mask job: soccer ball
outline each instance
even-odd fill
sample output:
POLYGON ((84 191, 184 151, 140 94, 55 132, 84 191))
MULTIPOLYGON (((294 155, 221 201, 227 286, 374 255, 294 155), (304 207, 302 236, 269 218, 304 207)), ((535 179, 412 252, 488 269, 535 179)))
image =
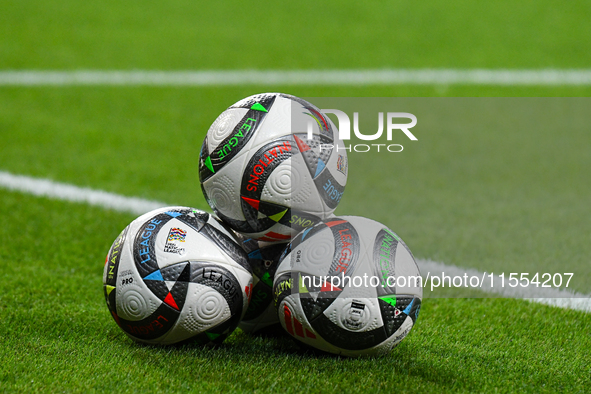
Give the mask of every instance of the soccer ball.
POLYGON ((344 146, 333 123, 311 103, 293 96, 277 93, 267 93, 248 97, 232 105, 217 118, 210 128, 203 143, 199 160, 199 173, 202 189, 206 199, 216 214, 233 229, 252 238, 268 242, 285 242, 304 228, 309 227, 332 214, 341 198, 347 181, 347 158, 344 146))
POLYGON ((375 221, 361 217, 345 216, 326 220, 298 234, 286 249, 275 274, 274 287, 275 303, 281 325, 290 335, 305 344, 327 352, 348 356, 368 356, 388 353, 410 332, 418 317, 422 296, 422 282, 417 264, 405 243, 387 227, 375 221))
POLYGON ((247 310, 239 326, 245 333, 255 333, 261 330, 268 332, 272 332, 279 328, 279 321, 276 310, 273 304, 273 297, 272 292, 274 275, 278 265, 279 259, 287 244, 267 244, 251 239, 245 239, 241 242, 243 247, 248 254, 249 262, 253 272, 253 285, 251 301, 247 310))
POLYGON ((235 329, 247 309, 252 285, 252 276, 246 254, 235 241, 230 233, 208 213, 187 207, 166 207, 147 213, 133 221, 115 240, 107 256, 103 277, 103 288, 108 308, 119 327, 133 340, 153 344, 171 344, 189 340, 201 343, 220 342, 235 329))

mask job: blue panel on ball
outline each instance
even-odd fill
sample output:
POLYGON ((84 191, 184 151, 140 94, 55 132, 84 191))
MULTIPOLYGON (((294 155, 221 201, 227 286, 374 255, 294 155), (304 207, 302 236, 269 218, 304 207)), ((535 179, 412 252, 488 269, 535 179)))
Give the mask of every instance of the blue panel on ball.
POLYGON ((164 280, 160 271, 161 270, 157 270, 142 279, 147 280, 151 280, 162 281, 164 280))

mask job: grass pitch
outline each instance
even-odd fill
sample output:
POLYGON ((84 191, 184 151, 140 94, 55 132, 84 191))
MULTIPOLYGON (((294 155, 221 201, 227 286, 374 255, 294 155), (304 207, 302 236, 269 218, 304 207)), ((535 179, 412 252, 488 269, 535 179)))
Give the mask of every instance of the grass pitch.
MULTIPOLYGON (((170 391, 351 392, 361 390, 387 392, 587 392, 591 382, 591 315, 507 299, 425 299, 416 328, 387 358, 354 360, 308 353, 286 338, 251 338, 238 330, 219 348, 139 346, 127 338, 107 313, 100 285, 104 259, 112 240, 134 217, 121 213, 0 190, 1 236, 0 269, 0 392, 143 392, 170 391)), ((503 1, 487 4, 437 2, 426 4, 341 2, 337 5, 302 2, 253 8, 236 2, 201 4, 193 2, 38 2, 7 1, 0 5, 0 69, 265 69, 443 67, 470 68, 587 68, 591 63, 589 5, 584 3, 560 4, 547 0, 534 4, 503 1)), ((584 279, 577 290, 588 292, 589 221, 589 134, 584 126, 553 131, 525 129, 521 135, 500 127, 495 134, 452 130, 445 136, 421 135, 417 145, 392 160, 351 155, 349 183, 337 213, 363 215, 382 221, 400 234, 416 256, 483 270, 497 263, 557 266, 573 263, 584 279)), ((0 87, 0 170, 206 209, 198 184, 197 157, 205 132, 215 117, 231 103, 255 92, 278 90, 304 97, 590 96, 590 87, 399 86, 337 87, 250 87, 213 88, 0 87)))
POLYGON ((409 336, 388 357, 373 359, 352 359, 309 353, 284 336, 273 338, 250 337, 238 330, 218 348, 208 349, 192 346, 154 347, 135 344, 118 328, 105 308, 101 286, 102 265, 107 244, 132 217, 82 205, 48 200, 2 191, 0 213, 8 219, 0 229, 1 237, 12 240, 1 252, 0 331, 2 335, 0 378, 2 391, 25 391, 174 392, 187 391, 336 392, 365 390, 383 392, 440 392, 444 391, 509 392, 584 392, 589 384, 588 350, 591 346, 588 329, 591 324, 591 314, 547 307, 516 300, 496 299, 425 299, 418 323, 409 336))

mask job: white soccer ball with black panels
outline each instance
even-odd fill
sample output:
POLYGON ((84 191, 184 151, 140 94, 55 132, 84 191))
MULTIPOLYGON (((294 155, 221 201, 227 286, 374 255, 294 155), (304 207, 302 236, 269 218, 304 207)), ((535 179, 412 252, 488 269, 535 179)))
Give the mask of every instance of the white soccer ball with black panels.
POLYGON ((258 332, 273 333, 278 330, 281 331, 276 309, 274 306, 272 293, 274 276, 281 256, 287 244, 277 243, 271 244, 241 237, 240 241, 244 250, 248 253, 249 263, 253 272, 253 284, 251 300, 248 308, 239 326, 244 332, 253 334, 258 332))
POLYGON ((246 254, 236 242, 232 235, 211 215, 205 212, 185 207, 166 207, 147 213, 136 219, 118 236, 107 255, 103 278, 103 286, 108 308, 117 324, 128 336, 137 341, 153 344, 170 344, 186 341, 194 341, 199 343, 220 342, 234 330, 247 310, 252 283, 252 276, 246 254))
POLYGON ((217 118, 210 128, 202 146, 199 162, 199 172, 202 189, 207 201, 218 216, 233 229, 250 237, 268 242, 285 242, 304 228, 318 222, 333 213, 341 198, 347 181, 347 160, 346 151, 334 124, 312 104, 294 96, 277 93, 267 93, 248 97, 232 105, 217 118), (307 139, 309 131, 313 138, 307 139))
POLYGON ((344 216, 326 220, 297 235, 285 251, 275 275, 274 284, 275 304, 281 324, 290 335, 306 345, 331 353, 353 357, 386 354, 410 332, 418 317, 422 296, 422 284, 418 267, 408 247, 397 235, 385 226, 375 221, 360 217, 344 216))

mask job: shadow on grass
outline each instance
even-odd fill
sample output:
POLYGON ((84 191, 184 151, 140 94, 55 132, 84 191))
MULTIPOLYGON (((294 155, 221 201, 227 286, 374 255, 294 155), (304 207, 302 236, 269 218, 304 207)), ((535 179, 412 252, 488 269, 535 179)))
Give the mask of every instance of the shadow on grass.
MULTIPOLYGON (((151 345, 136 343, 128 338, 124 339, 124 347, 135 353, 134 357, 145 358, 145 362, 151 362, 155 359, 170 359, 183 360, 188 368, 196 360, 215 369, 220 361, 246 365, 251 369, 271 369, 275 371, 282 369, 287 373, 293 375, 298 368, 302 368, 302 375, 307 377, 310 373, 320 379, 332 380, 339 376, 354 381, 360 378, 371 379, 371 384, 378 384, 386 387, 399 384, 398 379, 406 379, 413 378, 429 382, 436 385, 451 388, 462 382, 461 387, 466 387, 469 373, 451 369, 443 363, 436 363, 429 362, 438 352, 423 348, 417 353, 420 343, 408 344, 403 342, 387 356, 352 358, 331 354, 302 344, 283 332, 273 332, 255 335, 249 335, 238 329, 222 343, 204 345, 187 343, 168 346, 151 345), (367 376, 358 376, 359 371, 367 371, 367 376), (137 353, 137 349, 144 349, 149 351, 137 353), (156 358, 154 353, 163 356, 156 358)), ((165 362, 159 366, 164 370, 169 369, 165 362)))

